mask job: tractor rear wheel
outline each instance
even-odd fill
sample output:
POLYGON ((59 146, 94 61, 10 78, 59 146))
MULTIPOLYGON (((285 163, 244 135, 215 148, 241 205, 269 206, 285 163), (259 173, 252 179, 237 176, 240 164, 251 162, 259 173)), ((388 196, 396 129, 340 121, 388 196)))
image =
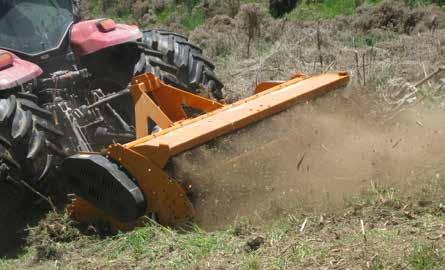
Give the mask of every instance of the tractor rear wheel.
POLYGON ((140 45, 144 53, 139 64, 139 72, 150 72, 157 76, 167 83, 177 87, 194 93, 207 95, 217 100, 222 100, 224 97, 222 90, 223 86, 222 82, 217 78, 214 71, 215 67, 211 62, 204 57, 200 48, 189 42, 187 38, 178 34, 170 32, 157 30, 152 30, 148 31, 144 31, 142 41, 140 45))
POLYGON ((39 201, 44 199, 36 196, 35 191, 45 194, 56 188, 54 183, 48 183, 47 179, 53 174, 56 162, 64 154, 57 142, 63 134, 53 125, 52 114, 48 111, 38 106, 34 95, 18 93, 5 98, 0 98, 0 221, 0 257, 17 239, 17 233, 25 226, 29 217, 38 212, 33 206, 39 201))

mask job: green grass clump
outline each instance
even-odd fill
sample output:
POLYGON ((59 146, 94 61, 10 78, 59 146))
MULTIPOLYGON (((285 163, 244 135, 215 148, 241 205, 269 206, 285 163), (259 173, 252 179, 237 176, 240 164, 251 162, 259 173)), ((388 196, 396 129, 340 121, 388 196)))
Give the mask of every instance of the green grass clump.
POLYGON ((190 14, 184 16, 182 20, 182 23, 185 28, 190 31, 194 30, 194 29, 203 24, 204 24, 206 19, 204 11, 200 9, 192 11, 190 14))
POLYGON ((7 261, 3 259, 0 259, 0 269, 8 269, 9 266, 10 268, 10 263, 7 261))
MULTIPOLYGON (((346 16, 354 14, 357 7, 358 7, 355 0, 325 0, 314 3, 309 1, 304 1, 300 4, 290 13, 287 16, 288 19, 295 20, 314 21, 326 19, 331 19, 341 15, 346 16)), ((434 4, 441 6, 445 5, 445 0, 405 0, 406 4, 411 7, 422 6, 434 4)), ((367 0, 365 4, 370 4, 372 5, 380 3, 383 0, 367 0)))
POLYGON ((119 22, 132 22, 136 21, 133 14, 132 10, 132 6, 124 1, 110 0, 112 1, 100 0, 89 0, 88 3, 88 9, 91 16, 97 18, 104 17, 108 17, 113 19, 119 22))
POLYGON ((261 265, 257 254, 253 253, 248 255, 243 259, 241 269, 250 270, 256 270, 261 269, 261 265))
POLYGON ((291 255, 291 260, 294 262, 300 263, 304 262, 307 257, 313 256, 316 252, 311 246, 306 243, 303 242, 299 244, 292 248, 291 255))
POLYGON ((369 269, 372 270, 384 270, 385 268, 384 264, 383 263, 380 259, 381 258, 377 257, 370 263, 369 269))
POLYGON ((288 19, 295 20, 301 20, 312 21, 324 19, 330 19, 340 15, 350 15, 354 14, 356 7, 355 0, 325 0, 318 3, 310 3, 306 2, 306 1, 299 5, 292 12, 287 15, 288 19))
POLYGON ((175 20, 174 16, 181 18, 181 23, 187 30, 192 31, 197 27, 205 23, 206 18, 205 13, 203 9, 194 9, 195 6, 201 2, 198 0, 194 0, 189 2, 179 4, 173 3, 162 11, 155 11, 157 18, 159 23, 164 24, 175 20))
POLYGON ((199 228, 195 227, 183 234, 177 231, 154 224, 144 227, 135 229, 134 231, 120 234, 104 241, 98 247, 98 251, 106 248, 109 260, 116 260, 126 257, 138 260, 141 259, 147 259, 152 262, 157 262, 161 261, 161 257, 168 255, 172 258, 166 263, 169 265, 158 265, 155 263, 148 267, 155 269, 159 268, 178 269, 187 269, 191 266, 215 251, 228 251, 232 250, 229 239, 230 235, 228 231, 223 231, 212 233, 205 232, 199 228))
POLYGON ((172 17, 176 8, 175 5, 172 5, 161 11, 155 10, 155 13, 159 23, 163 24, 168 22, 172 17))
POLYGON ((409 264, 412 268, 417 270, 430 269, 445 269, 445 258, 443 253, 430 244, 422 243, 415 243, 413 250, 407 257, 409 264))
POLYGON ((376 44, 380 42, 384 41, 384 38, 380 36, 376 35, 355 35, 351 36, 348 36, 347 40, 346 41, 346 45, 351 48, 361 48, 372 47, 376 44))

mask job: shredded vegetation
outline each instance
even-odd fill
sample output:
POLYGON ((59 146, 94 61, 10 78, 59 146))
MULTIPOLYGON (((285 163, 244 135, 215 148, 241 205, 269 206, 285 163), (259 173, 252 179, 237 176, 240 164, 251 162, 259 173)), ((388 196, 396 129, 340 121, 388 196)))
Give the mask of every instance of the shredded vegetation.
POLYGON ((392 188, 372 187, 366 193, 351 199, 349 206, 340 212, 315 215, 308 213, 300 213, 290 214, 263 224, 253 224, 247 219, 238 221, 228 229, 206 232, 194 225, 182 230, 172 229, 153 224, 148 224, 131 232, 118 234, 111 237, 101 238, 80 234, 64 215, 49 214, 33 232, 30 238, 31 243, 17 259, 0 260, 0 269, 22 269, 32 267, 36 269, 134 269, 294 269, 298 268, 317 269, 321 266, 347 268, 359 266, 366 269, 443 269, 445 265, 445 233, 443 228, 445 220, 445 206, 439 202, 444 200, 444 179, 423 184, 425 189, 433 189, 437 191, 432 195, 425 192, 405 194, 392 188))

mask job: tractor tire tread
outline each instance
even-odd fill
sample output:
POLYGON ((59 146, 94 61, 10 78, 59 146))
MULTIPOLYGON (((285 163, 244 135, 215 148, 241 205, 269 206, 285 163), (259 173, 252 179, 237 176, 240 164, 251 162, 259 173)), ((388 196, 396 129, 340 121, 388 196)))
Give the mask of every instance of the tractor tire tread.
POLYGON ((213 63, 202 55, 202 50, 195 45, 189 42, 187 38, 179 34, 161 30, 151 30, 143 32, 142 46, 141 50, 145 55, 146 66, 143 71, 152 73, 168 83, 194 93, 198 93, 203 92, 220 101, 224 98, 222 90, 224 86, 217 77, 214 71, 215 67, 213 63))
POLYGON ((4 121, 0 121, 0 220, 6 219, 21 207, 25 207, 29 203, 29 199, 34 197, 27 188, 20 181, 24 181, 29 185, 43 193, 46 186, 41 182, 52 168, 53 160, 52 156, 57 156, 63 158, 57 151, 53 151, 50 147, 47 147, 47 141, 52 141, 53 145, 58 145, 58 141, 62 133, 56 129, 52 122, 52 118, 41 108, 35 103, 33 97, 29 95, 10 95, 9 97, 0 99, 0 118, 4 121), (37 121, 48 123, 45 126, 53 126, 56 130, 44 129, 37 121))

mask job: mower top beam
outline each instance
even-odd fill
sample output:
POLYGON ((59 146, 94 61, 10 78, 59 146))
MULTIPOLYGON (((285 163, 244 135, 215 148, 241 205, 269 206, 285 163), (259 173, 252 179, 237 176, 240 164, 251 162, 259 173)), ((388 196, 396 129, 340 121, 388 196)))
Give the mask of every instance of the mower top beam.
MULTIPOLYGON (((195 118, 182 120, 175 123, 171 126, 158 133, 141 138, 124 146, 137 152, 144 148, 157 149, 161 148, 171 157, 207 142, 219 136, 230 133, 251 123, 256 122, 278 112, 285 110, 297 102, 308 100, 340 87, 344 86, 349 82, 349 77, 347 73, 329 73, 311 77, 299 76, 287 82, 275 86, 250 97, 230 105, 220 106, 214 106, 213 111, 195 118)), ((162 88, 168 88, 170 92, 173 87, 163 84, 160 80, 155 84, 162 88)), ((141 90, 144 91, 151 87, 146 86, 141 90)))

